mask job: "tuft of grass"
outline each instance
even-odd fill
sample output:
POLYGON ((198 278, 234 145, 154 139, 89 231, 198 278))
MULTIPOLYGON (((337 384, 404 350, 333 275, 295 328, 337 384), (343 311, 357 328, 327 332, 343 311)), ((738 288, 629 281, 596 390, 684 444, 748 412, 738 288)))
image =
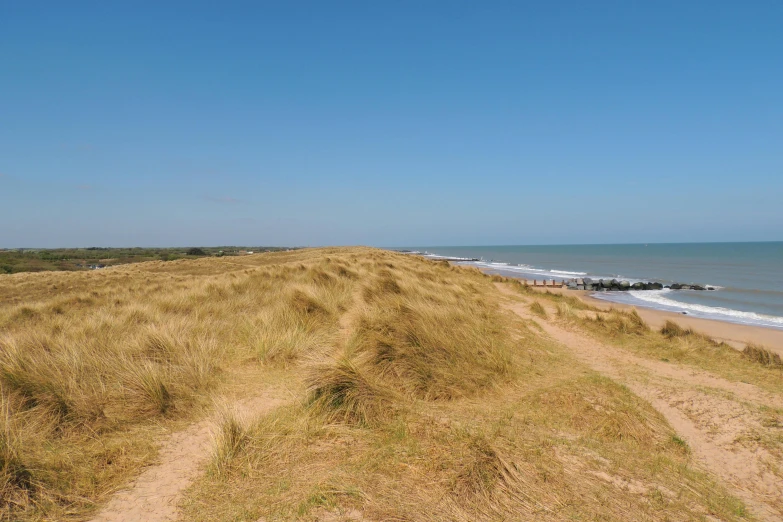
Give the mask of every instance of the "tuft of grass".
POLYGON ((682 448, 687 453, 691 452, 687 443, 684 439, 677 435, 672 435, 671 438, 671 442, 676 445, 682 448))
POLYGON ((5 399, 4 394, 0 394, 2 403, 0 403, 0 510, 9 511, 14 505, 26 503, 25 493, 31 491, 34 487, 32 480, 32 473, 24 463, 21 454, 22 448, 15 429, 14 429, 10 403, 5 399))
POLYGON ((691 328, 686 329, 682 327, 678 324, 670 320, 667 320, 660 330, 660 333, 664 336, 670 339, 675 338, 681 338, 693 335, 694 333, 691 328))
POLYGON ((601 329, 602 333, 610 337, 620 337, 628 335, 641 336, 648 334, 651 330, 649 326, 641 317, 635 309, 628 312, 626 312, 612 308, 607 313, 596 313, 594 317, 589 316, 585 319, 601 329))
POLYGON ((538 293, 534 289, 529 286, 525 284, 520 280, 511 278, 507 281, 517 292, 528 295, 535 293, 538 293))
POLYGON ((230 471, 235 460, 242 452, 249 438, 248 428, 233 414, 229 412, 224 412, 217 431, 213 453, 212 464, 211 470, 219 476, 226 476, 230 471))
POLYGON ((461 456, 460 463, 453 484, 451 488, 455 495, 465 500, 483 496, 492 495, 497 486, 513 487, 518 479, 516 469, 506 460, 500 457, 500 453, 484 435, 480 434, 468 434, 465 454, 461 456))
POLYGON ((630 331, 638 335, 646 333, 651 330, 649 326, 643 319, 639 314, 637 310, 634 307, 628 314, 629 321, 631 326, 630 331))
POLYGON ((576 318, 576 313, 573 307, 569 303, 565 302, 557 303, 556 308, 557 314, 559 318, 568 320, 576 318))
POLYGON ((764 366, 770 367, 783 368, 783 362, 781 359, 780 355, 765 348, 754 344, 748 344, 741 353, 749 360, 759 363, 764 366))
POLYGON ((153 363, 148 362, 138 366, 132 366, 132 372, 129 376, 128 383, 129 388, 139 396, 146 407, 141 407, 153 413, 166 414, 173 407, 173 397, 167 384, 169 380, 160 366, 153 363))
POLYGON ((568 304, 573 310, 588 311, 599 311, 599 309, 587 303, 578 297, 559 292, 553 292, 549 290, 542 291, 536 290, 532 287, 524 285, 520 282, 516 281, 514 287, 519 291, 526 294, 533 294, 556 304, 561 303, 568 304))
POLYGON ((543 318, 547 318, 547 313, 545 309, 542 304, 538 301, 533 301, 530 306, 530 310, 535 314, 543 318))
POLYGON ((311 371, 308 380, 309 404, 311 411, 322 415, 330 421, 343 422, 363 426, 372 426, 389 419, 395 408, 393 393, 360 367, 355 361, 345 357, 332 362, 316 365, 311 371))

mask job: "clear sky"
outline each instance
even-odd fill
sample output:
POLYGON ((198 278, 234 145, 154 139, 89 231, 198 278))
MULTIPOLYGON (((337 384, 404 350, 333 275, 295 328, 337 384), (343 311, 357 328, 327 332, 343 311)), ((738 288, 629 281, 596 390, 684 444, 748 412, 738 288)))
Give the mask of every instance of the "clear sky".
POLYGON ((367 244, 374 245, 453 245, 783 240, 783 1, 726 1, 409 1, 97 2, 29 0, 0 2, 0 247, 367 244))

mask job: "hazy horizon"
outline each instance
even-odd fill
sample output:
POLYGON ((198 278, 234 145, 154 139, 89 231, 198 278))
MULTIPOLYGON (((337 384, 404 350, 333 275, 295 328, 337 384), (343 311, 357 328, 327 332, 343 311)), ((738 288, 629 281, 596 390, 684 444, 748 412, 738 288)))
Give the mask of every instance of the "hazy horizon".
POLYGON ((684 242, 645 242, 623 243, 555 243, 533 244, 469 244, 459 245, 455 244, 409 245, 364 245, 360 244, 348 245, 341 245, 337 244, 331 245, 296 245, 274 244, 227 244, 223 243, 213 244, 150 245, 126 245, 106 246, 92 245, 44 247, 38 246, 23 247, 15 246, 0 246, 0 249, 9 250, 20 250, 79 249, 97 248, 116 249, 129 249, 133 248, 150 249, 169 249, 198 247, 211 248, 225 247, 290 248, 317 248, 363 246, 373 247, 383 249, 439 248, 470 248, 513 247, 522 246, 526 247, 567 246, 623 246, 648 245, 660 245, 739 244, 772 243, 783 243, 783 241, 726 241, 684 242))

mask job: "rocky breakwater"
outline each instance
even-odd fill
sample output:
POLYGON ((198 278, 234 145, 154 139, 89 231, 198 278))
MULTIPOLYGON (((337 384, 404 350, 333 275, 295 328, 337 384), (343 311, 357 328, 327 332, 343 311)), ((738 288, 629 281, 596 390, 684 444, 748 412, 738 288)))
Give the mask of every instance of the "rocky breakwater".
POLYGON ((570 279, 566 284, 567 288, 575 290, 603 291, 658 290, 666 289, 679 290, 696 290, 700 291, 709 290, 714 290, 714 287, 707 287, 696 284, 689 284, 675 283, 665 286, 661 283, 657 282, 636 282, 632 283, 625 280, 611 279, 602 279, 596 280, 589 278, 570 279))

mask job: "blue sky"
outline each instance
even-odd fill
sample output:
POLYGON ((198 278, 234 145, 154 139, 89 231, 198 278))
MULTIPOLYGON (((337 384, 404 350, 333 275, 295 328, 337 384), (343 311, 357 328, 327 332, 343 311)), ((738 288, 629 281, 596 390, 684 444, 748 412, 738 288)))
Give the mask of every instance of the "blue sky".
POLYGON ((783 1, 446 2, 424 1, 350 2, 43 2, 31 0, 0 5, 0 247, 367 244, 374 245, 460 245, 782 240, 783 234, 783 1))

